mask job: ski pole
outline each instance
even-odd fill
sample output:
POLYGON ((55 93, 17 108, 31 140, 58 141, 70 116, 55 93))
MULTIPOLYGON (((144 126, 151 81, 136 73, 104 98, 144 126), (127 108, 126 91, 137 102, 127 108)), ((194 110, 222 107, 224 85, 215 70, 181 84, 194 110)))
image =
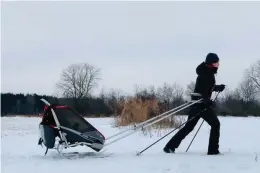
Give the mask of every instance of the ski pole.
MULTIPOLYGON (((203 118, 203 120, 198 129, 194 136, 187 149, 186 148, 186 153, 188 151, 192 143, 200 129, 205 120, 203 118)), ((216 100, 220 92, 218 92, 214 100, 216 100)))
POLYGON ((186 153, 188 151, 192 143, 200 129, 204 121, 205 120, 203 120, 199 127, 199 128, 194 136, 187 149, 186 148, 186 153))
POLYGON ((164 136, 153 143, 141 151, 137 153, 138 156, 145 151, 154 145, 158 142, 160 141, 173 132, 178 129, 182 126, 196 117, 200 115, 199 114, 207 109, 206 107, 205 109, 204 109, 198 113, 197 114, 196 116, 195 116, 183 123, 179 126, 168 133, 164 136))

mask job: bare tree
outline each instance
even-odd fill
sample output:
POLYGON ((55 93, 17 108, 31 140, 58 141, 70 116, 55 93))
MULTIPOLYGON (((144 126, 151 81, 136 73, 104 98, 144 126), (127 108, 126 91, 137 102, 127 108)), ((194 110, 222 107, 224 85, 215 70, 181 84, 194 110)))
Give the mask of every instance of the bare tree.
POLYGON ((187 85, 186 89, 185 94, 187 97, 190 97, 190 94, 194 92, 195 87, 195 83, 196 82, 192 81, 187 85))
POLYGON ((78 99, 86 98, 90 95, 92 91, 97 85, 97 83, 100 78, 100 69, 98 69, 93 66, 86 63, 82 63, 84 64, 73 64, 71 65, 67 68, 62 71, 61 78, 57 85, 58 89, 62 92, 62 95, 69 98, 78 99))
POLYGON ((125 96, 124 92, 120 89, 111 89, 106 95, 106 100, 105 102, 112 111, 114 115, 119 115, 121 112, 123 108, 123 105, 125 100, 125 96))
POLYGON ((222 95, 224 95, 217 100, 221 100, 220 102, 221 104, 219 106, 219 111, 231 115, 242 115, 243 113, 243 106, 241 100, 242 97, 240 91, 237 89, 231 90, 228 88, 226 88, 222 95))
POLYGON ((236 88, 234 89, 233 90, 227 87, 226 87, 224 91, 223 92, 222 96, 219 95, 219 98, 221 98, 225 101, 226 100, 232 99, 237 100, 241 100, 242 98, 240 90, 236 88))
POLYGON ((125 98, 125 93, 120 89, 110 89, 110 90, 107 95, 108 95, 109 100, 110 99, 113 99, 117 102, 123 101, 125 98))
POLYGON ((158 88, 157 90, 157 94, 160 101, 165 103, 167 105, 167 109, 170 109, 175 106, 179 104, 183 99, 183 92, 184 94, 183 88, 179 85, 175 83, 174 84, 170 84, 164 83, 163 86, 158 88))
POLYGON ((140 98, 146 100, 157 98, 156 97, 155 87, 152 85, 146 88, 145 87, 141 87, 137 85, 135 85, 134 90, 134 94, 136 98, 140 98))
POLYGON ((260 91, 260 60, 257 61, 247 69, 246 70, 246 78, 249 78, 247 79, 252 81, 253 88, 254 87, 256 88, 259 93, 260 91))
POLYGON ((245 102, 247 102, 254 101, 257 97, 257 89, 254 84, 253 80, 252 80, 249 78, 244 78, 244 79, 240 84, 238 90, 240 92, 241 96, 245 102))

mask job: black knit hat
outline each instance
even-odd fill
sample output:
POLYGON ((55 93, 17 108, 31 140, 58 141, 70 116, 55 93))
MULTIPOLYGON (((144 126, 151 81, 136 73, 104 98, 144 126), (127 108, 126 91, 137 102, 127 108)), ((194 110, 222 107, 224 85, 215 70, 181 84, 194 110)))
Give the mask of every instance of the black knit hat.
POLYGON ((205 63, 208 64, 210 64, 215 63, 219 61, 219 58, 217 54, 213 53, 209 53, 206 57, 205 63))

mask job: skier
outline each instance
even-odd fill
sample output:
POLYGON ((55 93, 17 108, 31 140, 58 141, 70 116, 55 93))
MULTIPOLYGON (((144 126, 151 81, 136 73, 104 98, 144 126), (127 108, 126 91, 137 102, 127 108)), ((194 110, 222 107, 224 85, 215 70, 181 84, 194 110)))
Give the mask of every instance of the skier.
POLYGON ((215 102, 211 100, 212 91, 221 92, 225 89, 225 85, 221 84, 222 85, 215 85, 215 76, 214 76, 217 72, 219 65, 219 58, 217 54, 213 53, 209 53, 206 57, 206 60, 199 65, 196 69, 197 76, 194 93, 197 93, 201 96, 191 96, 192 100, 197 100, 202 98, 204 100, 200 103, 197 103, 191 106, 189 112, 188 120, 193 118, 191 121, 187 122, 183 128, 177 132, 167 144, 164 148, 164 152, 169 153, 174 153, 176 148, 180 145, 181 141, 193 130, 200 118, 203 118, 211 127, 208 148, 208 155, 213 155, 220 154, 219 149, 220 124, 217 116, 213 108, 215 107, 215 102), (196 115, 200 115, 197 118, 196 115), (206 108, 205 112, 203 110, 206 108))

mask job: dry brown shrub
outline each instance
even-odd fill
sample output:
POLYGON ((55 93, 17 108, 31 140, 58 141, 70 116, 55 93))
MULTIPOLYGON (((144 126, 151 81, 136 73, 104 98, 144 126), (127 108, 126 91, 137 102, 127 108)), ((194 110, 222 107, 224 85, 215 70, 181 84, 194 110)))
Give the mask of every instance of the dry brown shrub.
MULTIPOLYGON (((147 120, 153 117, 163 113, 166 111, 163 104, 161 104, 155 99, 144 100, 136 98, 131 98, 133 99, 126 100, 124 103, 123 109, 120 115, 115 118, 115 125, 116 127, 127 126, 138 124, 147 120)), ((175 127, 181 124, 182 120, 177 118, 175 115, 173 115, 160 121, 145 129, 142 131, 146 134, 152 130, 153 129, 157 130, 171 128, 175 127)))
POLYGON ((158 113, 159 108, 155 100, 148 100, 134 99, 130 99, 125 101, 121 114, 116 118, 116 126, 126 126, 131 125, 136 123, 140 123, 148 119, 154 114, 158 113))

